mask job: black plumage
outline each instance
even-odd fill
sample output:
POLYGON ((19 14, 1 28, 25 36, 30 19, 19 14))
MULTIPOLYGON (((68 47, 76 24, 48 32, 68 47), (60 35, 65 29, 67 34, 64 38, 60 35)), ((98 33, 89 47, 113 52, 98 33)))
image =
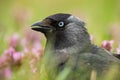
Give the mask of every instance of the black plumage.
MULTIPOLYGON (((84 76, 84 80, 89 80, 90 76, 92 71, 96 71, 98 77, 102 76, 105 72, 109 70, 109 69, 113 64, 116 65, 116 64, 119 65, 120 64, 120 60, 115 57, 109 52, 91 43, 89 33, 88 33, 86 28, 84 27, 85 23, 79 19, 74 16, 70 14, 58 13, 60 14, 56 14, 46 17, 48 18, 43 19, 43 21, 39 22, 36 23, 32 25, 32 29, 44 33, 47 39, 45 51, 45 54, 48 55, 46 61, 47 68, 49 72, 55 72, 55 76, 51 75, 52 76, 51 80, 54 80, 56 76, 57 75, 65 69, 67 68, 70 69, 70 73, 67 76, 65 80, 81 80, 84 76)), ((116 78, 115 78, 116 80, 118 79, 116 78)))

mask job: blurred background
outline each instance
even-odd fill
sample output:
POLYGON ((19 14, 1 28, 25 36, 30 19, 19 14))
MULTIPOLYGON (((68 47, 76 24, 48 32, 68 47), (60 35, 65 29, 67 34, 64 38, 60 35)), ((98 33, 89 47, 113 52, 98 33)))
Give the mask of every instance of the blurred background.
MULTIPOLYGON (((94 36, 96 45, 97 44, 99 44, 105 39, 115 39, 116 41, 116 37, 119 37, 120 28, 120 0, 102 0, 98 1, 94 0, 89 1, 89 0, 51 0, 52 1, 44 0, 36 0, 32 1, 26 0, 9 0, 11 1, 5 0, 1 0, 0 5, 0 42, 3 40, 3 43, 0 44, 4 44, 5 44, 4 40, 5 35, 8 35, 16 32, 21 34, 24 30, 22 29, 26 28, 30 28, 30 25, 37 21, 42 19, 49 15, 57 13, 70 13, 81 18, 86 24, 86 26, 90 34, 94 36), (119 35, 114 35, 117 34, 119 35)), ((3 45, 0 47, 2 48, 3 45)))
POLYGON ((14 45, 14 38, 12 43, 11 41, 10 43, 11 37, 11 36, 15 37, 15 39, 19 37, 20 39, 18 40, 22 40, 22 41, 18 43, 22 45, 23 46, 17 46, 16 50, 21 51, 28 51, 24 48, 26 50, 23 50, 23 47, 25 47, 25 44, 23 38, 29 38, 29 40, 34 41, 33 39, 37 39, 38 41, 36 42, 41 42, 39 47, 43 46, 44 48, 45 40, 45 39, 43 35, 42 34, 31 30, 30 27, 32 24, 44 18, 49 15, 57 13, 69 13, 79 17, 81 19, 86 23, 86 28, 87 26, 88 31, 92 37, 92 41, 93 40, 95 44, 99 45, 105 40, 114 40, 115 46, 116 48, 120 43, 120 34, 119 36, 120 30, 120 0, 32 0, 34 1, 26 0, 0 0, 0 54, 2 55, 6 49, 10 47, 13 43, 14 45), (39 40, 38 38, 39 36, 39 40))

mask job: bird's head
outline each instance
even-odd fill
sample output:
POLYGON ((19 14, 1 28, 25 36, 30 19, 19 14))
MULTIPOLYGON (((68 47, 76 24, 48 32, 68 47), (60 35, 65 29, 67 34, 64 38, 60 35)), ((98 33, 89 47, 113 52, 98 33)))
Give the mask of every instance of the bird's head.
POLYGON ((59 46, 60 49, 60 47, 62 48, 71 46, 75 44, 77 45, 81 43, 84 44, 84 42, 89 42, 89 34, 87 32, 85 27, 84 26, 84 22, 79 19, 76 17, 70 14, 58 13, 60 14, 55 14, 47 17, 41 21, 36 23, 32 25, 32 29, 36 31, 38 31, 44 33, 48 41, 49 40, 51 39, 54 40, 55 44, 55 46, 59 46))
MULTIPOLYGON (((68 14, 58 13, 60 14, 55 14, 47 17, 41 21, 36 23, 31 26, 33 30, 34 30, 44 33, 46 35, 52 34, 56 34, 67 30, 68 29, 73 27, 73 31, 75 27, 76 28, 74 25, 78 24, 78 25, 83 27, 84 26, 84 22, 83 22, 77 18, 71 15, 72 14, 68 14), (71 24, 73 25, 70 25, 71 24)), ((78 29, 80 28, 79 26, 78 29)))

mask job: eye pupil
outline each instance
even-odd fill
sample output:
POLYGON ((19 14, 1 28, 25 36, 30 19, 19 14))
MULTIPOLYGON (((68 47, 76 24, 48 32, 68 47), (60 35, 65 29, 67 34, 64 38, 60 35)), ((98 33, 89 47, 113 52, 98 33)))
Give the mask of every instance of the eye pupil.
POLYGON ((60 27, 63 27, 64 25, 64 21, 63 23, 62 21, 58 23, 59 28, 60 27))

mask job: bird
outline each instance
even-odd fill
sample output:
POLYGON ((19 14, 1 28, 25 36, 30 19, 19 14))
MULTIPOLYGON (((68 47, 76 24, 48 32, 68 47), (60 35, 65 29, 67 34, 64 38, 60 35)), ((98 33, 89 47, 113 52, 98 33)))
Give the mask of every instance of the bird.
MULTIPOLYGON (((45 48, 45 52, 44 52, 46 56, 45 59, 46 69, 47 69, 50 80, 56 80, 57 76, 61 74, 62 72, 66 71, 66 75, 64 80, 90 80, 90 77, 93 71, 95 71, 98 78, 95 79, 98 80, 103 80, 99 77, 106 75, 106 73, 112 65, 120 65, 120 60, 114 56, 108 51, 92 43, 91 44, 90 36, 85 26, 85 22, 83 21, 79 18, 71 14, 65 13, 56 13, 45 18, 41 21, 39 21, 35 23, 31 26, 31 29, 42 33, 45 35, 46 39, 47 39, 45 48)), ((116 77, 115 76, 114 80, 119 80, 120 78, 116 77)))

